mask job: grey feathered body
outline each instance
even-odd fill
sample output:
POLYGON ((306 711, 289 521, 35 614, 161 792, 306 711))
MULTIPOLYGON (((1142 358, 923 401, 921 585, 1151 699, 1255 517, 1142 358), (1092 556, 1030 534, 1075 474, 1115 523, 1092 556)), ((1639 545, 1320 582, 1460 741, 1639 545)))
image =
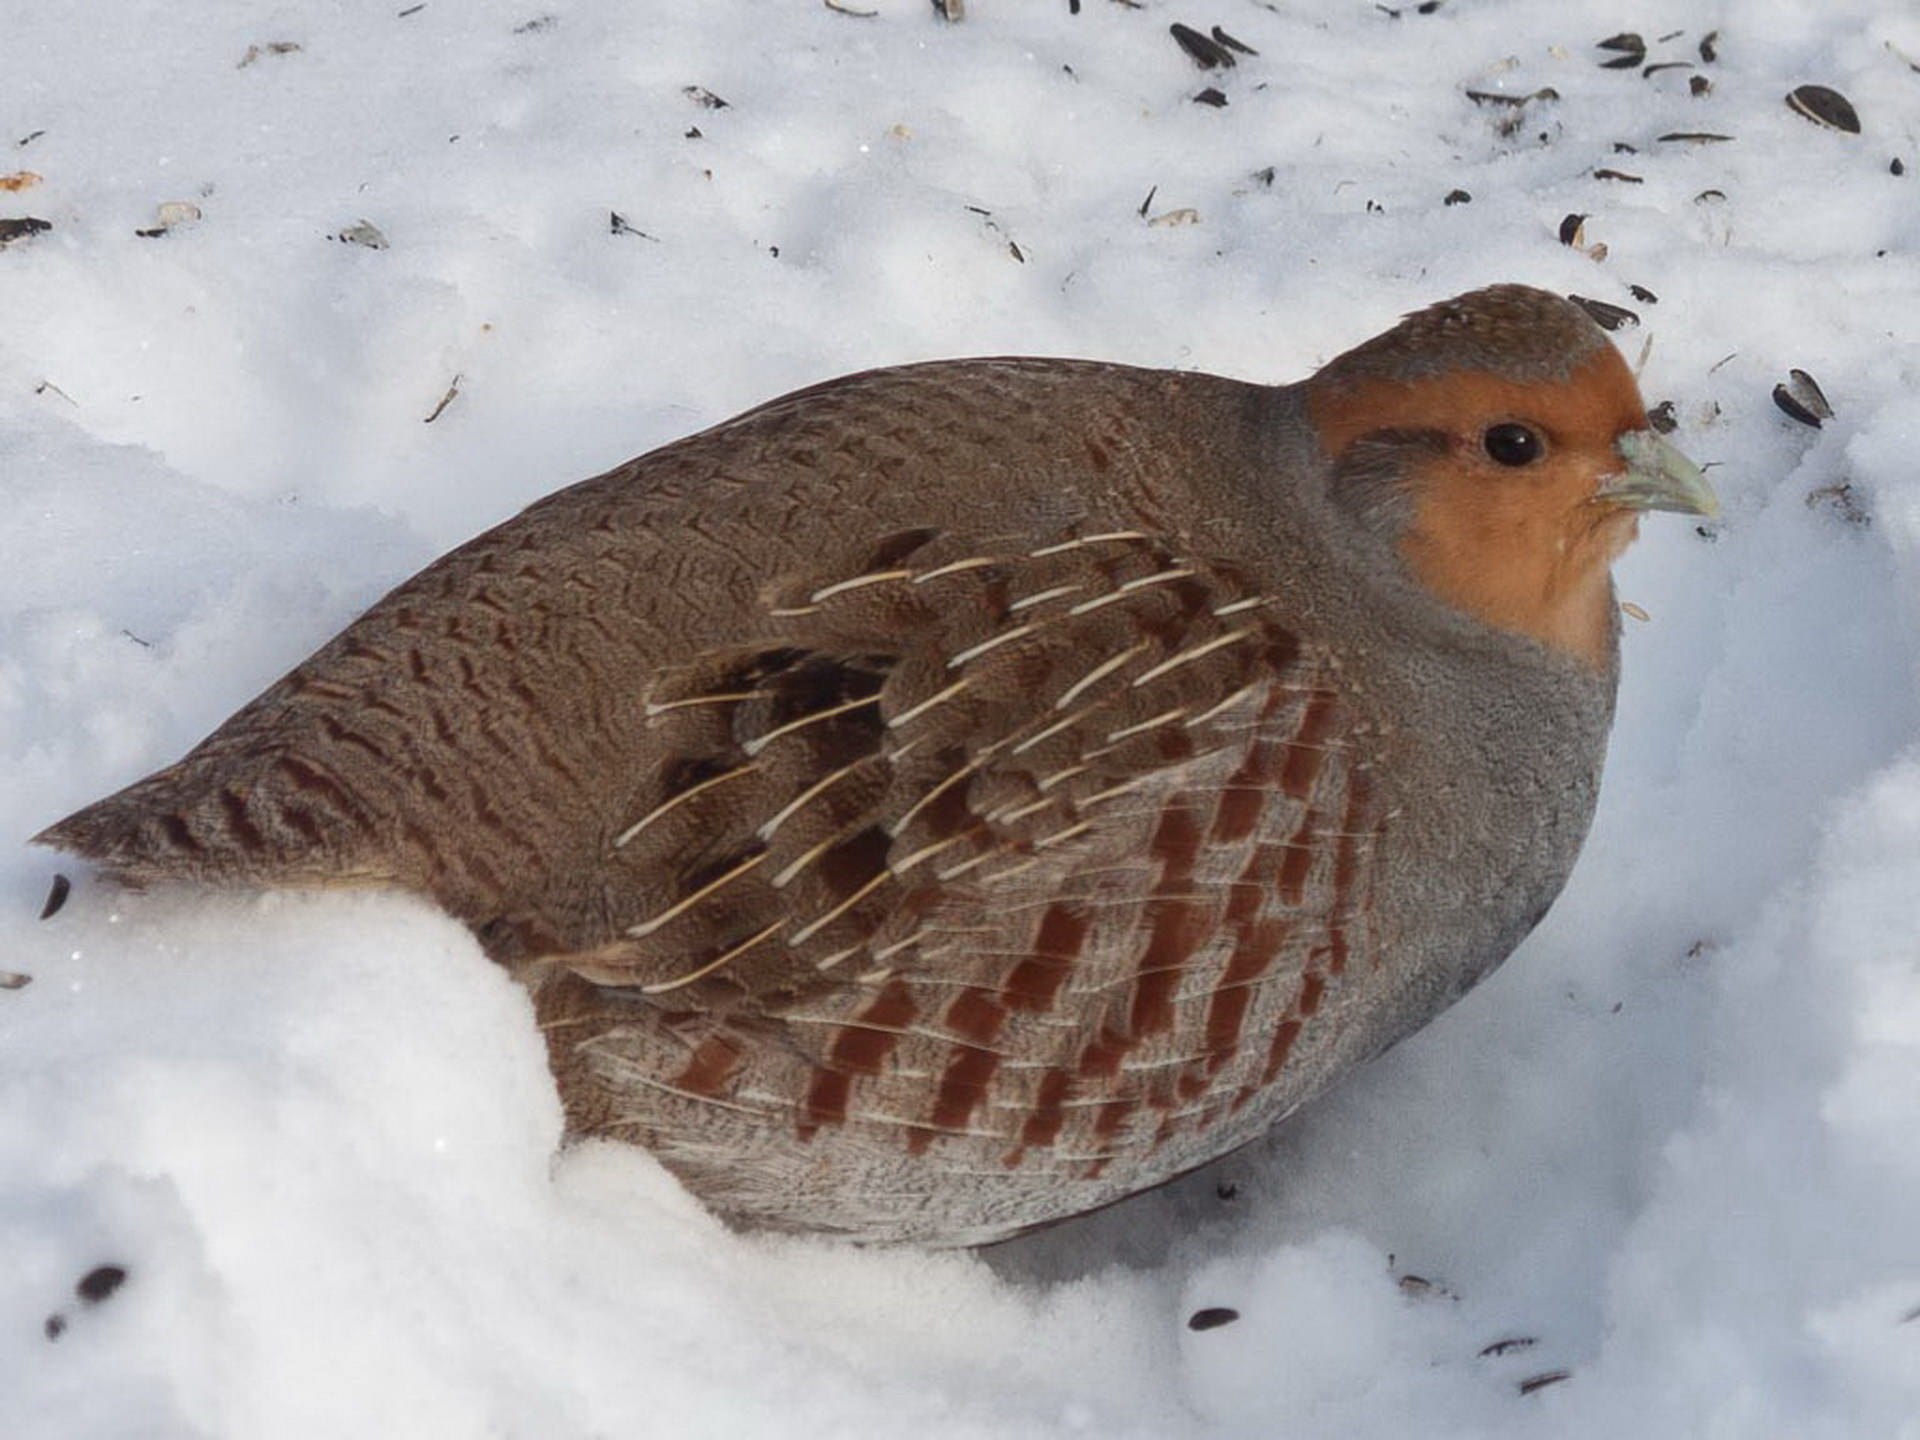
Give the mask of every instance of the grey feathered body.
POLYGON ((645 1143, 721 1213, 747 1222, 937 1244, 986 1241, 1147 1187, 1252 1138, 1341 1072, 1418 1027, 1506 956, 1559 891, 1590 822, 1614 679, 1447 609, 1410 582, 1384 542, 1340 509, 1296 391, 1081 362, 985 359, 871 372, 798 393, 549 497, 411 578, 172 767, 62 822, 44 837, 136 880, 409 886, 437 898, 531 987, 573 1131, 645 1143))

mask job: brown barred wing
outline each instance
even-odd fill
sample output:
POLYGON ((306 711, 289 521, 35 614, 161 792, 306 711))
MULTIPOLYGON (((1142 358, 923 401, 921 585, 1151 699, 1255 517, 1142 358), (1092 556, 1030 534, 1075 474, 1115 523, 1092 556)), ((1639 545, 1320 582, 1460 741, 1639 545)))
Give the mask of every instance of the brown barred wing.
POLYGON ((624 932, 589 953, 556 957, 570 975, 535 987, 575 1128, 645 1139, 671 1156, 675 1106, 750 1112, 806 1144, 825 1132, 968 1164, 1064 1166, 1083 1176, 1207 1131, 1273 1083, 1329 986, 1371 942, 1366 901, 1379 822, 1357 723, 1329 659, 1298 641, 1278 600, 1150 535, 1117 530, 968 548, 926 531, 896 537, 880 553, 768 587, 765 641, 698 657, 658 676, 645 702, 660 761, 629 822, 608 840, 607 888, 624 902, 624 932), (658 1113, 631 1105, 635 1086, 663 1098, 658 1113))

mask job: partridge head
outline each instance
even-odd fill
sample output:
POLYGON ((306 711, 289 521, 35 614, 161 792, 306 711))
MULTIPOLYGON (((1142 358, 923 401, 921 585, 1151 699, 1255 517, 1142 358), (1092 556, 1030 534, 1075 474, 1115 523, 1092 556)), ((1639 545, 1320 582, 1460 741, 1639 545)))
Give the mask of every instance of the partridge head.
POLYGON ((409 579, 179 761, 38 836, 132 883, 403 887, 443 905, 530 989, 572 1132, 644 1143, 718 1211, 740 1222, 945 1245, 988 1241, 1146 1188, 1249 1140, 1357 1063, 1418 1027, 1510 953, 1560 891, 1590 821, 1613 700, 1617 631, 1609 568, 1648 509, 1712 512, 1700 472, 1650 430, 1631 372, 1582 310, 1542 291, 1503 285, 1435 305, 1289 387, 1058 359, 959 360, 868 372, 806 389, 552 495, 409 579))

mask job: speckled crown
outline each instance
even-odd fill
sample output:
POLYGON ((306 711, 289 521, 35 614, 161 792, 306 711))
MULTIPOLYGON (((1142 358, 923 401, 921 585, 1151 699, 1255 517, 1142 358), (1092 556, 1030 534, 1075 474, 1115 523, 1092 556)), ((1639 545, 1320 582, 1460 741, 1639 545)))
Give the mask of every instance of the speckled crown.
POLYGON ((1410 380, 1461 369, 1491 371, 1522 380, 1561 379, 1607 342, 1603 331, 1578 305, 1547 290, 1504 283, 1450 298, 1407 315, 1398 326, 1337 357, 1321 372, 1341 377, 1376 376, 1410 380))

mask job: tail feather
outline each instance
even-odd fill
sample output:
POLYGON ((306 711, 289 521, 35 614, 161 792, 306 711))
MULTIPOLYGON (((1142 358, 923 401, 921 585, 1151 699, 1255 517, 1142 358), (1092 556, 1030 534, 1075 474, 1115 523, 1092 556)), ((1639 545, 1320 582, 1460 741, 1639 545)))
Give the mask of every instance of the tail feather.
POLYGON ((393 882, 398 879, 374 842, 381 819, 338 780, 313 763, 287 754, 205 757, 195 754, 63 819, 33 837, 33 843, 73 853, 131 884, 178 879, 213 884, 346 885, 393 882))

